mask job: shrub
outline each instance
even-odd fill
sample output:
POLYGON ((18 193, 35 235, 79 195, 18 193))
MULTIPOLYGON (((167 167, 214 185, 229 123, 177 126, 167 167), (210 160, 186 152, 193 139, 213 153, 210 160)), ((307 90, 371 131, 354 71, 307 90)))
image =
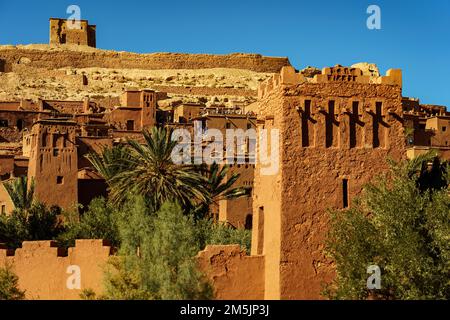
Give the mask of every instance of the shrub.
POLYGON ((6 268, 0 268, 0 300, 21 300, 25 299, 25 292, 20 290, 18 287, 18 277, 14 274, 9 266, 4 267, 6 268))

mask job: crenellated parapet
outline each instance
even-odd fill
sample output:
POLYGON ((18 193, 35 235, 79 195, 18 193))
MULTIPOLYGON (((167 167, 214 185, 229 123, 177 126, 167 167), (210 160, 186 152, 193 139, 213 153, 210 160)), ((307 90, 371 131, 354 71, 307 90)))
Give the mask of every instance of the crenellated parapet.
POLYGON ((330 83, 345 83, 390 85, 402 87, 402 73, 401 69, 390 69, 387 71, 385 76, 378 76, 364 75, 362 69, 350 67, 344 67, 340 65, 335 65, 337 66, 323 68, 320 74, 316 74, 311 78, 306 77, 301 73, 297 72, 293 67, 287 66, 282 68, 279 74, 275 74, 270 78, 259 85, 258 92, 258 98, 263 98, 271 91, 281 86, 287 86, 298 85, 306 83, 326 84, 330 83))
POLYGON ((74 299, 79 299, 82 289, 91 289, 101 295, 103 288, 103 276, 104 266, 114 250, 106 240, 76 240, 74 247, 64 248, 58 247, 55 241, 24 241, 22 247, 15 250, 7 249, 4 245, 0 245, 0 267, 10 265, 19 279, 19 286, 21 290, 25 290, 27 299, 49 299, 53 300, 74 299))

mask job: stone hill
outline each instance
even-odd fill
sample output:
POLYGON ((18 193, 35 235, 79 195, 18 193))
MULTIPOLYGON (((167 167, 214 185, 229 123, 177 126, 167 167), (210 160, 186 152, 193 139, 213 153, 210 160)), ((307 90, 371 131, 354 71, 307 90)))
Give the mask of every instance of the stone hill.
POLYGON ((124 89, 152 89, 169 93, 168 101, 161 103, 166 106, 182 102, 199 102, 229 106, 235 103, 246 104, 254 102, 258 84, 278 72, 282 67, 290 64, 288 58, 266 57, 256 54, 246 54, 238 53, 226 55, 171 53, 156 53, 144 54, 103 50, 83 46, 69 45, 50 45, 38 44, 21 46, 0 46, 0 100, 13 100, 23 98, 36 100, 38 99, 79 100, 86 96, 96 99, 108 97, 117 97, 124 89))

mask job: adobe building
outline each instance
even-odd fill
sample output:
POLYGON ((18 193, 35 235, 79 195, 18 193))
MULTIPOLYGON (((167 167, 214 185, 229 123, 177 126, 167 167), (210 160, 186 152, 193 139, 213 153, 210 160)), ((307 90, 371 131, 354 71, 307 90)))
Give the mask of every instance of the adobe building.
POLYGON ((218 214, 218 221, 225 222, 236 228, 244 228, 248 230, 252 230, 253 216, 252 194, 255 165, 253 164, 246 163, 244 164, 237 164, 229 165, 229 169, 225 178, 225 182, 235 173, 239 174, 239 177, 233 185, 233 188, 242 187, 249 189, 249 195, 237 199, 227 200, 220 200, 217 208, 218 214))
POLYGON ((174 107, 173 108, 173 122, 178 123, 191 123, 194 118, 199 117, 202 112, 205 108, 205 104, 191 103, 183 103, 179 105, 174 107))
POLYGON ((53 119, 49 120, 39 120, 34 124, 28 137, 31 141, 30 158, 28 174, 28 181, 34 180, 36 182, 35 189, 36 198, 40 201, 50 206, 57 205, 63 208, 68 208, 75 207, 78 202, 78 169, 77 165, 78 153, 76 144, 77 126, 76 122, 66 120, 53 119))
POLYGON ((144 90, 140 91, 134 90, 128 90, 123 93, 120 98, 120 106, 115 107, 114 109, 105 115, 105 119, 117 130, 122 131, 135 131, 139 132, 145 129, 153 127, 156 123, 157 99, 157 93, 152 90, 144 90))
MULTIPOLYGON (((252 215, 253 209, 251 192, 252 194, 255 167, 253 159, 249 159, 250 145, 250 136, 246 135, 243 141, 238 141, 236 137, 233 142, 235 151, 234 160, 237 160, 237 155, 239 154, 244 156, 242 163, 235 163, 229 164, 229 169, 225 178, 227 181, 233 173, 240 174, 233 187, 243 187, 249 189, 249 195, 237 199, 227 200, 220 200, 217 206, 211 208, 212 214, 216 219, 222 222, 226 222, 233 227, 251 229, 252 223, 252 215)), ((205 107, 199 112, 199 116, 192 118, 191 121, 201 121, 201 130, 216 129, 220 130, 223 137, 224 148, 227 146, 227 130, 231 129, 236 130, 240 130, 245 134, 246 130, 251 129, 256 129, 256 114, 252 112, 246 112, 244 108, 205 107)), ((224 149, 224 156, 226 158, 226 153, 224 149)), ((203 144, 207 145, 208 141, 203 144)))
POLYGON ((419 99, 408 98, 404 97, 402 101, 403 106, 405 127, 409 130, 409 135, 407 141, 407 155, 410 159, 427 152, 432 149, 437 150, 441 157, 446 160, 450 160, 450 112, 447 111, 445 106, 429 105, 421 105, 419 99))
POLYGON ((253 212, 252 255, 263 255, 265 260, 264 275, 265 299, 321 299, 322 284, 332 281, 334 275, 333 262, 326 257, 324 251, 324 241, 327 233, 329 218, 328 209, 344 209, 350 206, 353 198, 361 192, 363 185, 388 168, 387 157, 399 160, 405 157, 405 142, 402 115, 402 79, 401 70, 388 70, 387 75, 375 79, 363 74, 360 69, 337 66, 326 68, 309 80, 291 67, 284 67, 279 74, 260 86, 259 95, 258 129, 280 129, 279 157, 280 165, 277 175, 261 175, 261 164, 256 164, 253 199, 253 212))
POLYGON ((74 25, 74 20, 61 19, 57 18, 50 18, 50 44, 67 44, 84 45, 96 48, 96 25, 89 25, 87 20, 79 20, 79 26, 74 25))
MULTIPOLYGON (((123 142, 130 138, 141 142, 143 129, 148 129, 156 125, 157 98, 164 95, 150 90, 127 90, 117 100, 118 105, 112 107, 103 105, 103 101, 91 101, 88 97, 81 101, 39 100, 35 102, 26 100, 7 102, 0 102, 0 163, 0 180, 5 181, 21 176, 26 176, 35 180, 36 198, 48 205, 57 205, 67 210, 80 203, 85 209, 93 198, 107 195, 107 187, 103 178, 93 170, 92 166, 85 156, 92 152, 100 152, 106 147, 111 147, 115 144, 123 142)), ((9 214, 14 207, 5 189, 0 188, 0 207, 9 214)))

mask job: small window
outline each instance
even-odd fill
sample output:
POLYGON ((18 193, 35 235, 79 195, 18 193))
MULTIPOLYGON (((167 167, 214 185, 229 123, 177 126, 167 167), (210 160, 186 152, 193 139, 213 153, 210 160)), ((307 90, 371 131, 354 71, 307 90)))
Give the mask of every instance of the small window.
POLYGON ((359 102, 357 101, 353 101, 352 104, 352 113, 356 116, 360 115, 359 114, 359 102))
POLYGON ((228 121, 226 124, 226 129, 230 129, 231 127, 231 125, 228 121))
POLYGON ((247 214, 245 221, 245 229, 247 230, 251 230, 252 228, 252 214, 247 214))
POLYGON ((382 102, 376 102, 376 113, 377 115, 381 115, 382 113, 382 102))
POLYGON ((64 177, 62 176, 57 176, 57 181, 56 181, 58 185, 60 185, 64 183, 64 177))
POLYGON ((1 205, 1 212, 2 214, 6 214, 6 205, 1 205))
POLYGON ((247 123, 247 129, 251 129, 252 127, 251 123, 247 123))
POLYGON ((134 121, 132 120, 128 120, 126 124, 127 131, 133 131, 134 129, 134 121))
POLYGON ((16 123, 16 126, 19 131, 21 131, 23 128, 23 121, 22 119, 18 119, 16 123))
POLYGON ((446 126, 443 126, 442 128, 442 132, 446 132, 446 126))
POLYGON ((55 149, 57 148, 53 149, 53 156, 56 156, 54 157, 59 156, 59 149, 55 149))
POLYGON ((348 208, 349 204, 348 191, 348 179, 342 179, 342 207, 344 208, 348 208))
POLYGON ((8 127, 8 120, 0 120, 0 127, 8 127))

